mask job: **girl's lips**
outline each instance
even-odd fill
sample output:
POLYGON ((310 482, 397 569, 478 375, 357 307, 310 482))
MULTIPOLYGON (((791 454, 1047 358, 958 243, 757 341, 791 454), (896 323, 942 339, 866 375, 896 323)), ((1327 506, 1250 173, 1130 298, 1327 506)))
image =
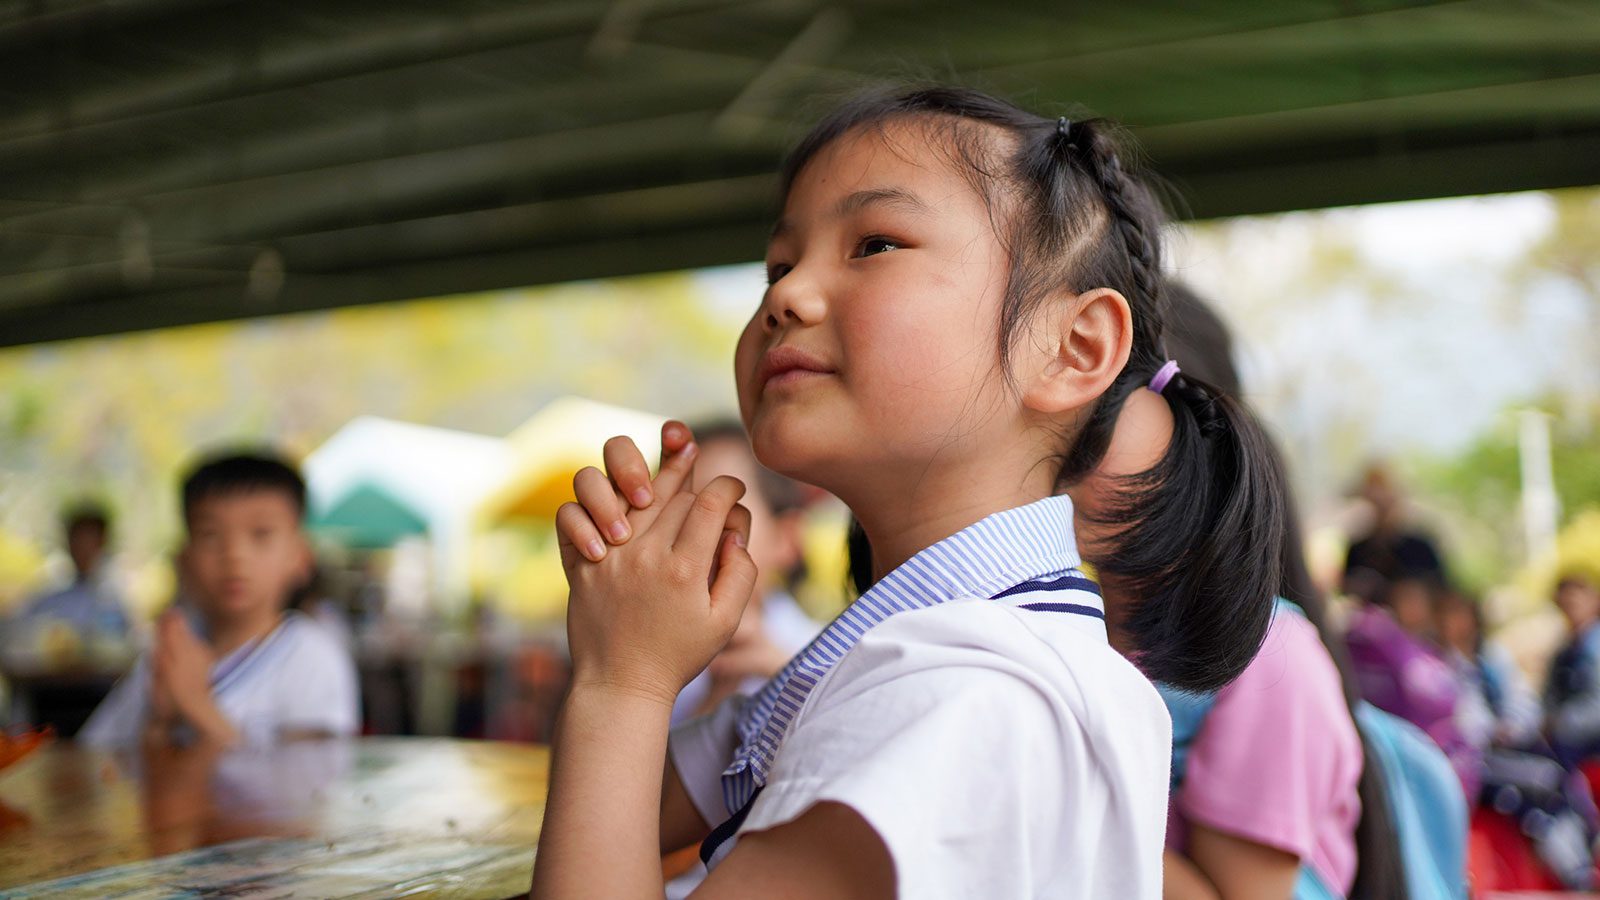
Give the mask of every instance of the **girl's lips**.
POLYGON ((778 346, 767 351, 758 362, 756 381, 762 393, 769 387, 773 388, 804 383, 817 377, 835 374, 832 368, 814 355, 793 346, 778 346))
POLYGON ((831 373, 802 369, 791 369, 775 374, 766 381, 763 390, 771 390, 799 384, 830 375, 831 373))

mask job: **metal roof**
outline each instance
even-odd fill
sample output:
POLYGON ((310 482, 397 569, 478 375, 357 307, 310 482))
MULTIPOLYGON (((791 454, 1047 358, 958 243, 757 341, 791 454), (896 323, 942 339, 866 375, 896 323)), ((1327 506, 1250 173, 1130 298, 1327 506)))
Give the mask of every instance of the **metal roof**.
POLYGON ((1600 3, 1593 0, 1275 0, 1130 0, 1094 3, 763 0, 504 0, 209 2, 197 0, 0 0, 0 345, 467 291, 751 260, 761 256, 781 151, 832 96, 875 77, 949 76, 1007 93, 1044 112, 1074 102, 1132 125, 1158 170, 1182 190, 1195 217, 1600 182, 1600 3))

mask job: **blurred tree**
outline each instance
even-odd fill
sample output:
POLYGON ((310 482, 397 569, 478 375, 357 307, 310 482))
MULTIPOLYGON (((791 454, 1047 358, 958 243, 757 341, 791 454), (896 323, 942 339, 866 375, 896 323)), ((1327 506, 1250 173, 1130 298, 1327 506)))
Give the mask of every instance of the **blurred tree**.
POLYGON ((1512 271, 1513 291, 1507 296, 1516 313, 1528 314, 1523 305, 1533 302, 1558 302, 1576 297, 1580 308, 1580 322, 1567 332, 1571 345, 1556 349, 1571 360, 1559 399, 1568 418, 1581 417, 1593 422, 1595 412, 1600 409, 1600 192, 1591 188, 1551 192, 1555 213, 1554 222, 1541 241, 1537 242, 1512 271))
MULTIPOLYGON (((1487 432, 1465 450, 1446 459, 1418 460, 1415 466, 1420 487, 1447 518, 1473 523, 1471 528, 1456 529, 1457 535, 1480 535, 1467 546, 1457 546, 1455 572, 1472 586, 1481 589, 1519 569, 1525 558, 1520 514, 1521 476, 1517 429, 1509 409, 1501 424, 1487 432)), ((1564 528, 1584 514, 1600 510, 1600 429, 1589 424, 1600 420, 1600 407, 1583 416, 1564 418, 1553 431, 1551 452, 1554 481, 1561 504, 1559 521, 1564 528)), ((1549 409, 1558 405, 1554 397, 1537 406, 1549 409)))

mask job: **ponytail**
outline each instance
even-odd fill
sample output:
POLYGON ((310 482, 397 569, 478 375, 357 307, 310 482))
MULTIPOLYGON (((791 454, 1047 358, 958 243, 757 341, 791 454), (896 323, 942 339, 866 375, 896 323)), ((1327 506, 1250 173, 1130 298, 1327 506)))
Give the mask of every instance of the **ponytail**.
POLYGON ((1090 559, 1104 580, 1114 581, 1120 594, 1133 598, 1120 623, 1138 664, 1149 677, 1189 691, 1215 690, 1239 675, 1256 655, 1268 627, 1282 572, 1280 548, 1286 525, 1285 478, 1267 439, 1256 419, 1236 400, 1182 374, 1162 392, 1173 414, 1173 434, 1165 453, 1151 470, 1121 478, 1113 497, 1091 516, 1113 536, 1092 549, 1090 559))

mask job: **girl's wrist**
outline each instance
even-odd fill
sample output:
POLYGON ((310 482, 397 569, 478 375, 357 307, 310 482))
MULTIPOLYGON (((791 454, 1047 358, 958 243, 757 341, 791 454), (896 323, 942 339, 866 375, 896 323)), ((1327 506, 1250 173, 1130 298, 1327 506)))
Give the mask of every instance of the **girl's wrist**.
POLYGON ((568 699, 569 704, 580 698, 589 703, 614 707, 619 711, 635 711, 646 715, 662 710, 670 717, 678 691, 657 680, 644 677, 620 675, 613 673, 587 673, 580 668, 574 672, 568 699))

